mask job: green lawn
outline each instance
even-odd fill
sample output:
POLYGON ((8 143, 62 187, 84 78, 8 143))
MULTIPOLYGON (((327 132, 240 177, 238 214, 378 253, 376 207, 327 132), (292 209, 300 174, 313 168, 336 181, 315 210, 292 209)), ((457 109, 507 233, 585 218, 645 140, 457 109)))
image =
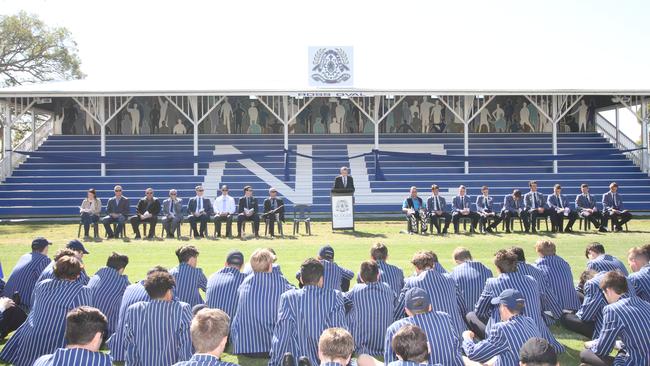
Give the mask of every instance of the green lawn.
MULTIPOLYGON (((524 247, 529 261, 535 260, 534 244, 539 238, 550 237, 557 244, 560 255, 570 263, 576 279, 585 266, 584 246, 591 241, 598 241, 604 244, 608 252, 622 259, 630 247, 650 242, 650 220, 634 220, 629 225, 630 233, 590 233, 522 235, 518 234, 468 235, 450 235, 445 237, 408 235, 399 232, 406 227, 402 221, 373 221, 357 223, 357 232, 331 232, 331 223, 313 222, 313 236, 300 235, 283 239, 235 240, 135 241, 127 242, 116 240, 88 244, 87 248, 91 254, 86 256, 84 260, 88 273, 92 274, 105 263, 106 258, 113 250, 129 255, 130 263, 126 270, 132 282, 143 278, 148 268, 159 264, 170 268, 178 264, 173 251, 180 245, 190 243, 197 246, 201 252, 199 264, 208 276, 222 267, 227 253, 235 248, 241 250, 247 258, 258 247, 273 247, 278 254, 278 261, 289 280, 295 283, 292 273, 299 269, 300 264, 305 258, 316 256, 319 246, 330 243, 336 250, 336 262, 356 272, 361 261, 369 258, 369 248, 375 241, 381 241, 389 245, 389 262, 399 266, 409 275, 413 270, 409 262, 413 253, 421 249, 433 250, 437 253, 443 266, 450 271, 453 267, 451 253, 456 246, 469 247, 475 259, 483 262, 495 271, 491 256, 498 249, 515 245, 524 247)), ((31 239, 36 236, 44 236, 55 243, 50 249, 51 254, 76 236, 77 224, 34 223, 30 224, 0 224, 0 259, 7 277, 20 255, 28 252, 31 239)), ((562 365, 574 365, 579 363, 577 356, 582 347, 584 339, 556 327, 552 329, 560 341, 567 346, 568 352, 561 357, 562 365)), ((227 355, 224 360, 247 366, 266 365, 264 361, 254 360, 227 355)))

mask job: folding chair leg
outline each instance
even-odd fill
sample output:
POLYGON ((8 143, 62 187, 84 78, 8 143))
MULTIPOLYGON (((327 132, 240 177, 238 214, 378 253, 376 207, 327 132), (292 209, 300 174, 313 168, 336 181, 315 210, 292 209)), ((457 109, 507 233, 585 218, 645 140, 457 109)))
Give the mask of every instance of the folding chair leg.
POLYGON ((78 227, 77 239, 78 238, 80 238, 80 234, 82 226, 82 223, 80 223, 78 227))

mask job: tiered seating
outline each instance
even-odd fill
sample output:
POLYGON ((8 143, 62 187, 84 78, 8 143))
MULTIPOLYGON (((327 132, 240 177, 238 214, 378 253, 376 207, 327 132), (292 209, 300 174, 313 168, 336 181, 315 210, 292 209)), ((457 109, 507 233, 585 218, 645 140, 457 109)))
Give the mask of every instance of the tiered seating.
MULTIPOLYGON (((59 154, 98 154, 100 149, 99 136, 52 136, 40 147, 39 152, 50 152, 58 156, 30 157, 0 187, 0 217, 6 218, 52 216, 76 216, 86 188, 95 187, 104 204, 111 195, 114 184, 121 184, 134 206, 147 187, 154 187, 159 198, 165 198, 169 189, 176 188, 184 200, 194 195, 194 185, 205 184, 209 197, 215 197, 219 184, 229 184, 233 196, 239 196, 243 185, 253 185, 258 197, 264 197, 269 186, 274 184, 292 207, 292 201, 311 203, 315 213, 325 216, 329 211, 329 191, 340 166, 350 165, 357 187, 355 212, 365 215, 399 213, 401 203, 411 185, 419 186, 422 197, 429 196, 429 187, 434 182, 441 186, 444 195, 453 197, 459 184, 467 185, 470 195, 478 195, 482 184, 490 186, 492 195, 501 197, 516 188, 527 191, 527 180, 536 179, 542 192, 549 193, 556 182, 563 185, 565 193, 574 198, 583 182, 590 184, 592 193, 598 196, 607 191, 608 184, 614 180, 619 183, 627 205, 633 212, 650 209, 650 179, 622 154, 618 154, 577 161, 559 161, 559 174, 553 174, 552 162, 539 163, 534 156, 551 154, 551 134, 470 134, 470 155, 490 156, 489 162, 482 164, 470 164, 470 174, 464 174, 463 163, 441 161, 434 156, 413 158, 386 156, 380 157, 380 165, 386 180, 378 181, 374 175, 374 156, 350 160, 346 157, 372 150, 373 137, 368 135, 290 135, 290 149, 317 157, 312 161, 292 155, 289 164, 289 181, 284 183, 283 142, 281 135, 200 135, 200 153, 216 154, 212 163, 200 163, 198 176, 194 176, 192 163, 168 166, 133 162, 133 157, 142 154, 157 154, 160 161, 183 154, 192 155, 192 136, 109 136, 107 142, 108 157, 122 157, 129 166, 108 165, 107 176, 100 177, 100 164, 92 162, 62 162, 59 154), (239 152, 255 155, 250 159, 220 161, 218 155, 239 152), (516 163, 511 161, 515 157, 529 157, 531 162, 516 163)), ((459 134, 429 135, 381 135, 381 150, 463 155, 463 136, 459 134)), ((587 152, 616 152, 615 148, 597 133, 559 135, 558 154, 583 154, 587 152)))

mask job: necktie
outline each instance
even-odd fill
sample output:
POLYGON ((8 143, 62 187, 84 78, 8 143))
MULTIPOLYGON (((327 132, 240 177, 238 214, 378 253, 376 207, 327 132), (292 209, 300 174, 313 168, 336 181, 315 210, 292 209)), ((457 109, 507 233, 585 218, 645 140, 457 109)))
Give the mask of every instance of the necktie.
POLYGON ((537 196, 536 192, 533 192, 533 208, 537 209, 535 208, 537 208, 536 205, 537 207, 536 201, 537 203, 537 196))
POLYGON ((247 208, 250 208, 250 197, 248 197, 247 200, 247 208))
POLYGON ((347 179, 347 177, 343 176, 345 177, 342 177, 343 186, 346 187, 347 179))
POLYGON ((227 208, 226 207, 227 202, 226 201, 226 196, 223 196, 222 194, 222 201, 223 201, 222 205, 223 207, 222 212, 226 212, 227 208))
POLYGON ((616 209, 617 204, 616 200, 616 196, 613 192, 612 194, 613 200, 613 205, 616 209))
POLYGON ((515 204, 515 208, 518 209, 518 200, 516 199, 514 200, 515 204))
POLYGON ((590 199, 588 195, 586 194, 584 195, 588 203, 590 204, 590 199))
POLYGON ((562 202, 560 195, 555 196, 557 197, 558 205, 561 207, 559 208, 564 208, 562 202))
POLYGON ((200 212, 202 209, 202 205, 203 201, 201 197, 199 197, 198 196, 197 201, 198 199, 197 212, 200 212))
POLYGON ((437 211, 441 209, 439 209, 440 205, 439 198, 437 195, 435 198, 435 210, 437 211))

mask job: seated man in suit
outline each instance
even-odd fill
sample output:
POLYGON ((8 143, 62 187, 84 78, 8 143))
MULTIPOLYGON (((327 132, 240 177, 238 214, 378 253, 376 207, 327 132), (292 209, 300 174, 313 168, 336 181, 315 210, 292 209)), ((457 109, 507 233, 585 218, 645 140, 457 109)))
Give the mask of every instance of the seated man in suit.
POLYGON ((454 227, 454 233, 457 234, 459 233, 459 221, 461 217, 466 217, 471 219, 471 233, 475 233, 475 229, 480 215, 476 212, 471 210, 470 206, 471 204, 470 197, 466 195, 466 187, 462 184, 459 188, 459 195, 453 198, 452 209, 452 220, 454 227))
POLYGON ((435 184, 431 185, 432 195, 428 198, 426 207, 428 208, 428 215, 434 227, 435 226, 439 235, 441 233, 440 226, 440 218, 445 218, 445 223, 441 234, 445 234, 448 232, 448 228, 451 222, 452 217, 450 213, 446 211, 446 203, 445 198, 439 195, 439 186, 435 184))
POLYGON ((202 185, 195 187, 196 196, 190 199, 188 205, 188 214, 189 212, 188 220, 190 224, 193 236, 204 238, 206 235, 207 227, 207 223, 213 213, 213 208, 209 199, 204 197, 204 189, 202 185), (197 231, 197 222, 200 223, 200 231, 197 231))
POLYGON ((493 198, 489 194, 489 188, 486 186, 482 186, 481 191, 482 195, 477 197, 476 203, 477 211, 480 217, 479 221, 481 230, 491 233, 498 225, 501 221, 501 217, 496 214, 493 208, 493 198), (488 221, 491 217, 493 221, 491 225, 487 225, 488 221))
POLYGON ((427 229, 426 203, 417 194, 417 188, 413 185, 410 189, 410 194, 404 201, 402 207, 402 212, 406 215, 408 226, 407 232, 410 234, 417 233, 418 223, 419 221, 421 228, 421 233, 425 233, 427 229))
POLYGON ((505 224, 506 228, 506 233, 511 233, 513 224, 513 218, 518 217, 523 220, 526 215, 525 212, 525 207, 520 190, 514 189, 512 194, 504 197, 504 202, 503 207, 501 213, 501 217, 505 224))
POLYGON ((139 227, 141 223, 147 222, 150 224, 147 238, 151 239, 155 237, 155 228, 157 223, 158 215, 161 209, 160 201, 154 197, 154 192, 152 188, 147 188, 145 192, 145 197, 139 200, 136 210, 136 214, 130 218, 130 222, 134 231, 136 240, 141 238, 139 227))
POLYGON ((577 195, 575 200, 576 208, 578 212, 579 216, 583 217, 585 220, 589 220, 594 226, 597 229, 601 232, 606 232, 607 230, 605 226, 601 226, 603 216, 596 206, 596 202, 593 195, 589 194, 589 186, 583 183, 581 186, 581 194, 577 195))
POLYGON ((215 200, 214 208, 216 212, 214 219, 216 235, 217 237, 221 237, 221 226, 222 222, 226 222, 226 236, 232 239, 232 223, 233 217, 236 213, 237 209, 234 198, 229 195, 229 189, 227 185, 222 185, 221 190, 222 194, 218 197, 215 200))
POLYGON ((553 232, 573 232, 572 227, 578 216, 577 212, 570 208, 568 200, 561 193, 562 188, 558 183, 554 187, 554 195, 548 195, 547 204, 551 212, 551 219, 553 227, 553 232), (565 216, 569 219, 565 228, 563 222, 565 216))
POLYGON ((624 208, 621 195, 617 192, 618 188, 618 184, 616 182, 612 182, 609 187, 610 191, 604 194, 602 198, 603 208, 603 217, 602 226, 607 227, 608 220, 611 218, 615 231, 621 231, 624 224, 631 220, 632 214, 624 208))
POLYGON ((274 228, 276 221, 278 226, 278 231, 282 234, 281 226, 285 219, 284 214, 284 202, 281 198, 277 198, 277 190, 272 187, 269 190, 269 196, 264 202, 264 213, 263 215, 266 220, 268 227, 268 231, 271 237, 275 236, 274 235, 274 228))
POLYGON ((108 201, 107 206, 107 215, 101 220, 106 230, 108 239, 114 238, 123 232, 123 226, 125 223, 130 212, 130 207, 128 198, 124 197, 122 194, 122 187, 118 185, 114 187, 115 196, 108 201), (116 232, 113 232, 111 225, 116 222, 116 232))
POLYGON ((335 178, 334 189, 341 190, 346 190, 354 192, 355 188, 352 176, 349 176, 349 170, 346 166, 340 168, 340 175, 335 178))
POLYGON ((549 211, 547 211, 546 201, 543 194, 537 191, 537 181, 530 181, 529 184, 530 191, 524 195, 524 202, 526 213, 523 218, 525 230, 527 233, 532 229, 533 233, 537 232, 537 219, 540 217, 549 217, 549 211))
POLYGON ((176 231, 182 220, 182 199, 178 198, 176 189, 171 189, 169 192, 169 198, 163 201, 162 209, 163 213, 162 225, 163 225, 167 234, 167 238, 173 238, 176 231))
POLYGON ((239 198, 237 223, 238 237, 242 239, 242 230, 244 221, 253 221, 253 232, 255 237, 259 237, 259 206, 257 198, 253 197, 253 190, 251 186, 244 186, 244 197, 239 198))

